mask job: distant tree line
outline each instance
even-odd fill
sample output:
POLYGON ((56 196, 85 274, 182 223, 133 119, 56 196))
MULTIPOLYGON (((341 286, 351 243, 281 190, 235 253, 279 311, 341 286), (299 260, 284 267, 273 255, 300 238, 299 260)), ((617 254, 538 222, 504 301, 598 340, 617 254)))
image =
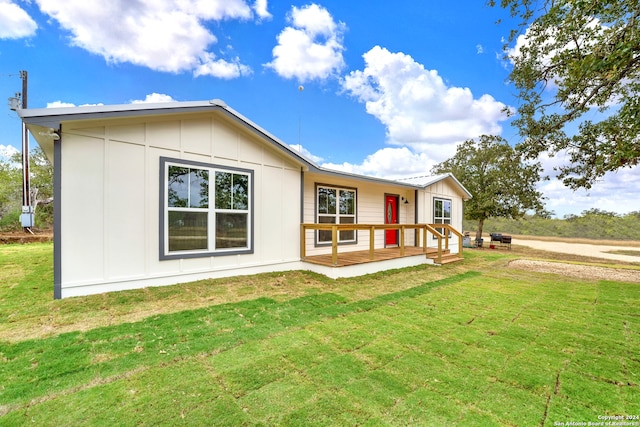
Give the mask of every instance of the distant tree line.
MULTIPOLYGON (((0 159, 0 231, 15 231, 21 229, 20 217, 22 205, 22 173, 21 154, 17 153, 9 159, 0 159)), ((30 181, 32 205, 35 210, 35 228, 42 229, 51 228, 53 223, 53 168, 41 149, 37 147, 30 152, 30 181)))
MULTIPOLYGON (((487 233, 498 233, 522 235, 596 239, 607 240, 640 240, 640 211, 631 212, 623 215, 594 208, 583 212, 579 215, 566 215, 563 219, 553 218, 548 216, 532 215, 526 215, 519 219, 509 219, 501 217, 493 217, 485 221, 484 228, 487 233)), ((478 222, 471 220, 465 220, 463 226, 466 231, 475 231, 478 222)))

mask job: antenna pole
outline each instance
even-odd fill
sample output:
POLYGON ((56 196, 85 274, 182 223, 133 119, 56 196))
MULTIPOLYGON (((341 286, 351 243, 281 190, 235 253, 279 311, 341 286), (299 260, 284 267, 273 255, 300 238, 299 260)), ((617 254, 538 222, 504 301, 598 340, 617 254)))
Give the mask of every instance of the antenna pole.
MULTIPOLYGON (((30 229, 33 225, 33 216, 30 189, 29 153, 29 140, 28 131, 26 125, 23 120, 22 125, 22 156, 23 178, 23 186, 22 190, 23 194, 22 203, 22 225, 25 230, 30 232, 30 229)), ((20 71, 20 77, 22 81, 22 109, 27 109, 28 105, 28 71, 20 71)))
POLYGON ((298 102, 299 117, 298 130, 298 142, 299 150, 300 152, 302 147, 301 144, 301 126, 302 108, 301 103, 302 105, 302 93, 304 90, 304 86, 300 85, 298 88, 299 93, 298 102))

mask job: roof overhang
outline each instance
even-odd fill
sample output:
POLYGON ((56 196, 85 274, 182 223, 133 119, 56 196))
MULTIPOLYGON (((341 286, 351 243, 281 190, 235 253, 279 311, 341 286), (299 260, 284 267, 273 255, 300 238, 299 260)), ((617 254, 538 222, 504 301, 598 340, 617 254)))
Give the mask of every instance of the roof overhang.
POLYGON ((413 184, 392 179, 372 176, 355 174, 348 172, 330 169, 316 165, 309 171, 338 178, 349 179, 364 182, 397 186, 398 187, 403 187, 411 189, 418 189, 419 187, 413 184))
POLYGON ((43 150, 48 159, 53 163, 53 156, 55 141, 63 138, 63 124, 73 122, 95 120, 110 120, 115 119, 209 112, 215 111, 225 116, 256 135, 300 164, 303 171, 309 171, 331 176, 366 182, 391 185, 413 189, 423 189, 442 180, 450 180, 457 187, 464 200, 470 199, 472 195, 451 173, 430 177, 424 177, 409 179, 390 179, 361 175, 329 169, 320 166, 297 151, 284 142, 228 106, 224 101, 217 99, 208 101, 200 101, 157 103, 143 103, 131 104, 31 109, 17 109, 17 113, 43 150))
POLYGON ((464 201, 472 198, 472 195, 453 174, 449 173, 433 176, 426 176, 415 178, 408 178, 392 179, 361 175, 335 170, 325 168, 317 166, 309 171, 340 178, 343 178, 372 183, 391 185, 401 187, 418 190, 424 190, 432 185, 442 181, 449 181, 458 192, 464 201))
POLYGON ((63 123, 93 120, 107 120, 123 118, 148 117, 167 115, 197 113, 214 111, 224 115, 241 126, 246 128, 280 150, 300 164, 305 171, 316 166, 313 162, 267 131, 232 109, 223 100, 216 99, 208 101, 174 102, 164 103, 145 103, 114 105, 104 105, 73 107, 30 109, 17 109, 17 113, 45 153, 48 159, 53 162, 53 151, 54 141, 60 139, 63 123))
POLYGON ((413 177, 399 180, 402 182, 411 183, 422 188, 426 188, 432 185, 442 181, 450 181, 458 190, 463 199, 466 200, 472 198, 472 195, 452 173, 439 174, 441 175, 413 177))
POLYGON ((222 100, 212 100, 210 101, 178 102, 158 103, 143 103, 112 105, 100 105, 72 107, 29 109, 18 109, 17 113, 27 125, 33 124, 57 130, 63 122, 86 120, 104 119, 171 114, 183 112, 191 112, 210 111, 217 108, 229 108, 222 100))

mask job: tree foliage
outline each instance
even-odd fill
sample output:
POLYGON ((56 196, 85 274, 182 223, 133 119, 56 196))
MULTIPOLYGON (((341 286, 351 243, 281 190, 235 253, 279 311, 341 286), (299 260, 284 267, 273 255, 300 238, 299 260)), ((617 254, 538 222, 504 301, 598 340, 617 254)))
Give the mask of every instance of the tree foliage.
MULTIPOLYGON (((30 181, 32 205, 34 209, 36 225, 42 228, 47 228, 52 225, 53 217, 53 169, 40 147, 35 147, 30 154, 30 181)), ((17 153, 9 160, 0 160, 0 229, 20 229, 19 221, 22 202, 22 185, 21 154, 17 153)))
POLYGON ((435 166, 431 172, 437 174, 451 172, 471 193, 473 197, 465 203, 465 218, 478 221, 477 239, 481 237, 484 220, 491 217, 519 218, 531 210, 544 214, 543 198, 541 193, 536 190, 536 185, 540 178, 541 167, 539 163, 524 162, 519 154, 502 137, 483 135, 476 141, 471 139, 458 146, 456 153, 452 158, 435 166))
POLYGON ((0 226, 17 220, 17 214, 20 210, 21 202, 21 174, 19 169, 11 162, 7 160, 0 159, 0 226))
MULTIPOLYGON (((637 223, 640 218, 640 211, 631 212, 626 214, 617 214, 613 212, 601 211, 597 209, 584 210, 580 215, 573 214, 567 215, 562 219, 556 218, 546 218, 534 215, 526 215, 520 219, 490 218, 484 224, 484 228, 491 232, 519 235, 544 236, 570 238, 579 238, 617 240, 640 240, 640 228, 637 223)), ((464 225, 465 230, 473 230, 476 226, 475 222, 465 220, 464 225)))
POLYGON ((507 53, 514 66, 509 78, 517 89, 520 102, 514 122, 524 140, 518 147, 530 158, 535 158, 541 153, 547 151, 552 155, 565 150, 571 163, 559 168, 559 177, 571 188, 589 188, 607 172, 637 165, 640 160, 640 3, 636 0, 501 0, 500 4, 519 20, 519 26, 511 32, 507 53), (508 48, 517 40, 516 49, 508 48))
POLYGON ((53 168, 51 164, 40 147, 35 147, 30 154, 30 181, 32 205, 35 213, 35 222, 41 226, 47 228, 51 226, 53 222, 53 195, 54 191, 53 184, 53 168))

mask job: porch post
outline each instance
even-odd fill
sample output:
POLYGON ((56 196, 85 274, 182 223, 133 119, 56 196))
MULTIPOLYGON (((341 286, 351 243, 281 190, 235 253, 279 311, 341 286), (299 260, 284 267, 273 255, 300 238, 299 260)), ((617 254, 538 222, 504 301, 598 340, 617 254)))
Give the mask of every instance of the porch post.
POLYGON ((404 257, 405 253, 405 229, 404 225, 401 225, 400 228, 400 256, 403 257, 404 257))
POLYGON ((444 228, 443 230, 445 233, 445 250, 448 250, 449 248, 449 233, 448 228, 444 228))
POLYGON ((302 260, 305 260, 306 256, 306 229, 304 225, 305 224, 301 224, 300 235, 300 256, 302 260))
POLYGON ((337 266, 338 262, 337 252, 338 246, 338 229, 337 225, 333 225, 332 228, 332 262, 334 266, 337 266))
POLYGON ((369 250, 369 259, 373 261, 374 259, 374 251, 375 231, 375 226, 371 226, 369 232, 370 241, 369 250))
POLYGON ((425 224, 423 227, 423 243, 422 241, 423 249, 423 253, 427 254, 427 228, 425 224))

